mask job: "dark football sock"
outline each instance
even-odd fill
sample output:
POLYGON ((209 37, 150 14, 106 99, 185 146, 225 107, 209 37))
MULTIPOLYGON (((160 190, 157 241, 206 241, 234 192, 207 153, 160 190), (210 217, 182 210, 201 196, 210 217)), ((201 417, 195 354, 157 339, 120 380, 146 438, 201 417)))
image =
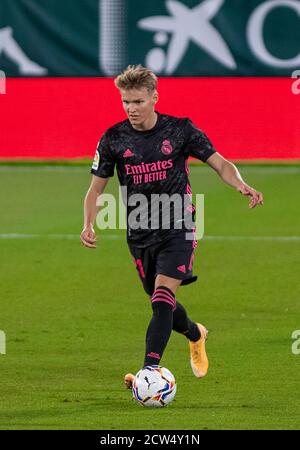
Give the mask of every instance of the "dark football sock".
POLYGON ((197 341, 200 337, 200 332, 196 324, 189 319, 187 315, 186 311, 182 304, 181 305, 177 300, 176 304, 176 308, 173 314, 173 330, 177 332, 185 335, 189 340, 193 341, 197 341))
POLYGON ((175 297, 172 291, 166 287, 160 286, 156 288, 151 300, 152 304, 153 315, 148 327, 146 338, 146 351, 145 355, 144 366, 151 365, 158 365, 168 342, 172 330, 173 320, 173 311, 176 305, 175 297))

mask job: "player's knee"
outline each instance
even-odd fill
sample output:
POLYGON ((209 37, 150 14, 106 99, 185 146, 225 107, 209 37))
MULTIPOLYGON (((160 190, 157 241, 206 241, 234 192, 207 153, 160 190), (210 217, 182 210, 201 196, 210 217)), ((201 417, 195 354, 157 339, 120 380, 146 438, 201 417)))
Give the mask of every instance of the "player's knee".
POLYGON ((167 288, 168 289, 175 295, 175 293, 182 282, 182 280, 177 279, 167 276, 160 274, 158 274, 155 281, 156 289, 162 286, 167 288))

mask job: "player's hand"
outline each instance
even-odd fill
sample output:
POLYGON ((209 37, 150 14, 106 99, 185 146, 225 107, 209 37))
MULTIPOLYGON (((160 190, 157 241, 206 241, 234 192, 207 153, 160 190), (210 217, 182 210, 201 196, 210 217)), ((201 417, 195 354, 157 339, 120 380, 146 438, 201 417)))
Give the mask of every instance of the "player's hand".
POLYGON ((240 193, 251 198, 249 204, 249 208, 253 208, 257 205, 263 205, 263 195, 262 193, 257 191, 253 188, 243 183, 237 189, 240 193))
POLYGON ((96 248, 96 234, 92 226, 88 226, 90 227, 85 227, 81 233, 80 238, 82 243, 85 247, 92 248, 96 248))

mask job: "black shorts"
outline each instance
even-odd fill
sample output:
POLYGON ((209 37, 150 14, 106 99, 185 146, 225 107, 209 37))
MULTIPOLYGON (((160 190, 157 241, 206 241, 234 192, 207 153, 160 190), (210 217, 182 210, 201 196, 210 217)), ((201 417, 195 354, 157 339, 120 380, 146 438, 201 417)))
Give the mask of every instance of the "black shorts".
POLYGON ((192 270, 194 255, 194 251, 197 245, 197 241, 189 240, 185 240, 185 233, 180 233, 172 238, 145 248, 140 248, 128 243, 129 249, 131 253, 137 270, 145 291, 150 297, 154 293, 155 279, 159 274, 168 276, 182 281, 181 285, 187 285, 197 280, 197 276, 193 276, 192 270))

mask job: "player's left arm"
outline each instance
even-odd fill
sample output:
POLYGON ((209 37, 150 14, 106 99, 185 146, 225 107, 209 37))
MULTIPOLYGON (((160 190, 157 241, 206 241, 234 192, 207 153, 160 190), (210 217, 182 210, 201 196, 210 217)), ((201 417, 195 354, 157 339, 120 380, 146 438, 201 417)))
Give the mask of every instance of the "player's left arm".
POLYGON ((257 191, 253 188, 245 183, 240 174, 236 166, 231 162, 222 157, 219 153, 216 152, 208 158, 206 163, 216 171, 223 181, 231 186, 244 195, 250 197, 249 208, 254 208, 258 204, 263 206, 263 194, 257 191))

